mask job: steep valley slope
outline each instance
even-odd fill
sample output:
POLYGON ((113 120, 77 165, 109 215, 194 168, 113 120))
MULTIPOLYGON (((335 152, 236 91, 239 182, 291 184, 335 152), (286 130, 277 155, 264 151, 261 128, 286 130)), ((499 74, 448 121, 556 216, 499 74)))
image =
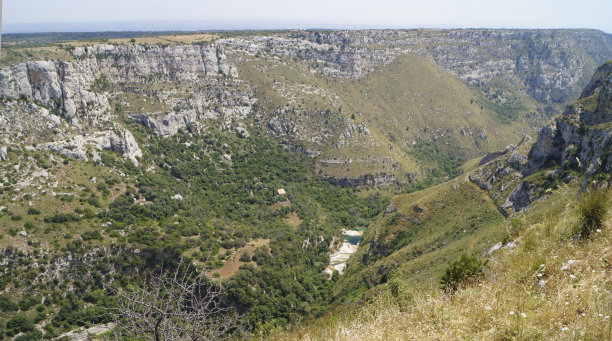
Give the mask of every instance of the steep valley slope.
MULTIPOLYGON (((256 130, 295 150, 314 157, 319 171, 333 182, 346 186, 403 184, 431 177, 439 178, 458 171, 457 167, 465 160, 519 141, 523 135, 542 125, 567 102, 576 97, 595 67, 612 56, 611 36, 596 31, 566 30, 541 31, 501 30, 402 30, 392 31, 287 32, 217 37, 215 42, 186 45, 179 43, 151 45, 129 44, 88 46, 81 42, 52 47, 60 61, 16 63, 2 71, 3 120, 10 143, 16 138, 29 144, 72 137, 76 133, 89 133, 107 130, 122 131, 123 120, 136 120, 165 136, 175 134, 180 128, 195 129, 206 127, 248 135, 250 130, 256 130), (56 136, 37 138, 52 129, 56 136)), ((24 47, 21 60, 36 57, 36 48, 24 47)), ((57 144, 49 147, 57 151, 63 148, 57 144)), ((7 53, 20 51, 18 45, 7 53)))
POLYGON ((585 30, 370 30, 366 31, 329 31, 229 32, 215 34, 141 37, 103 42, 71 41, 33 46, 17 42, 1 52, 7 56, 0 71, 0 325, 1 336, 56 337, 69 330, 109 322, 103 310, 113 306, 112 288, 128 286, 185 257, 220 283, 228 284, 227 304, 242 312, 248 331, 264 333, 325 312, 331 305, 370 296, 395 276, 418 288, 435 284, 445 265, 463 251, 481 254, 506 237, 507 218, 528 211, 542 198, 558 195, 567 184, 570 197, 580 184, 610 174, 609 141, 609 62, 595 72, 596 66, 612 58, 612 38, 604 32, 585 30), (342 229, 366 230, 359 251, 351 257, 344 275, 325 276, 331 250, 340 246, 342 229), (548 122, 566 103, 572 103, 561 118, 548 122), (527 137, 541 127, 537 140, 527 137), (14 329, 22 322, 33 328, 14 329))
POLYGON ((611 116, 612 64, 608 62, 598 68, 578 100, 567 106, 563 114, 539 130, 537 140, 526 139, 517 146, 511 146, 502 152, 487 155, 465 175, 424 190, 393 197, 386 209, 367 230, 361 248, 350 261, 346 272, 334 290, 338 298, 353 299, 393 278, 399 278, 412 287, 435 287, 447 264, 456 259, 458 254, 469 253, 485 256, 502 247, 513 248, 516 244, 512 239, 525 216, 536 221, 547 215, 545 206, 558 205, 557 209, 563 209, 563 204, 570 206, 580 190, 589 191, 593 183, 608 186, 612 172, 610 159, 612 144, 611 116), (499 247, 490 249, 497 242, 499 247))
POLYGON ((610 188, 612 172, 610 161, 612 142, 612 60, 597 69, 577 100, 567 106, 564 112, 539 130, 537 140, 525 139, 520 144, 486 156, 465 165, 466 175, 430 188, 393 197, 387 207, 367 229, 358 252, 351 259, 333 291, 333 308, 326 314, 293 326, 287 330, 276 329, 265 339, 328 340, 374 339, 378 340, 463 339, 577 339, 608 340, 612 329, 611 232, 612 225, 610 188))

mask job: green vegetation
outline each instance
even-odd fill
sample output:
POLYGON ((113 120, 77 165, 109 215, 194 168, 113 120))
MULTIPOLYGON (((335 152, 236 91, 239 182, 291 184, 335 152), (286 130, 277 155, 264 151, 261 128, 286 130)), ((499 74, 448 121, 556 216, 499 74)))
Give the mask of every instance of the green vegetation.
POLYGON ((450 263, 447 267, 444 274, 440 279, 440 283, 446 292, 454 292, 460 287, 466 285, 482 276, 484 267, 487 263, 473 256, 463 254, 459 259, 450 263))
POLYGON ((91 91, 98 93, 101 93, 106 92, 110 90, 112 86, 111 82, 105 77, 107 76, 102 75, 94 81, 94 82, 91 86, 91 91))
POLYGON ((395 174, 401 182, 428 179, 430 185, 444 178, 460 175, 460 166, 465 160, 489 151, 498 150, 511 143, 516 143, 520 135, 532 129, 524 119, 525 115, 536 110, 534 100, 519 92, 513 93, 512 109, 515 119, 507 121, 497 119, 498 110, 489 99, 478 95, 480 89, 472 89, 456 77, 441 69, 433 63, 412 55, 402 55, 394 61, 357 80, 350 80, 314 74, 309 70, 318 68, 306 61, 292 60, 281 63, 271 60, 259 60, 237 64, 241 77, 257 85, 256 94, 260 100, 258 104, 265 111, 281 110, 289 103, 298 108, 284 115, 293 122, 299 122, 308 130, 302 133, 308 135, 324 129, 338 129, 343 126, 341 119, 356 124, 366 124, 370 136, 357 136, 350 144, 342 143, 339 136, 342 131, 334 132, 323 146, 312 145, 296 137, 292 142, 309 148, 322 149, 322 159, 352 159, 351 164, 329 163, 316 165, 327 176, 357 178, 361 176, 385 173, 395 174), (323 126, 317 112, 326 119, 323 126), (390 159, 388 163, 377 160, 390 159), (317 94, 311 93, 316 88, 317 94))
MULTIPOLYGON (((8 149, 8 160, 0 162, 0 249, 3 257, 0 268, 0 339, 26 340, 53 339, 72 329, 111 322, 110 309, 126 303, 124 293, 145 296, 155 288, 154 277, 169 268, 193 274, 196 267, 204 286, 224 292, 214 303, 237 310, 248 334, 269 338, 300 327, 304 320, 328 325, 307 332, 306 338, 392 338, 407 334, 437 339, 539 339, 557 336, 542 332, 542 325, 562 331, 567 324, 576 328, 578 338, 603 339, 610 336, 609 308, 609 195, 599 190, 581 198, 576 211, 571 200, 577 190, 569 163, 557 174, 545 169, 514 180, 511 168, 496 166, 491 190, 485 191, 461 175, 476 169, 479 159, 465 160, 516 142, 520 136, 538 126, 555 105, 544 108, 507 80, 495 79, 485 85, 470 86, 432 62, 408 53, 360 78, 329 77, 319 71, 330 63, 298 58, 281 60, 264 55, 237 60, 240 78, 210 76, 194 84, 155 83, 158 73, 133 84, 114 84, 102 75, 88 89, 99 94, 113 91, 109 126, 130 129, 144 153, 137 166, 111 150, 100 151, 100 158, 82 162, 37 150, 33 142, 15 143, 8 149), (132 112, 163 115, 192 109, 209 117, 166 138, 126 116, 132 112), (360 249, 352 256, 343 275, 326 273, 330 251, 339 248, 344 228, 364 231, 360 249), (524 215, 506 218, 499 208, 519 181, 535 185, 533 196, 551 198, 537 203, 524 215), (392 187, 340 188, 332 181, 372 179, 391 174, 392 187), (257 98, 252 115, 238 119, 225 112, 231 102, 255 102, 251 90, 257 98), (214 104, 205 104, 196 96, 183 98, 173 95, 195 89, 214 104), (260 126, 271 125, 272 118, 284 120, 280 132, 260 126), (248 127, 250 136, 234 131, 237 123, 248 127), (291 150, 315 150, 313 158, 291 150), (572 273, 570 258, 581 260, 572 273), (228 89, 237 93, 236 98, 225 98, 228 89), (343 326, 335 335, 325 328, 343 326), (606 288, 583 292, 581 288, 606 288)), ((94 35, 22 36, 10 41, 2 66, 35 59, 69 60, 74 49, 95 40, 123 44, 201 44, 222 37, 248 36, 262 32, 229 32, 212 35, 94 35), (71 42, 34 49, 30 45, 71 42)), ((185 306, 163 318, 164 323, 193 324, 176 317, 192 313, 193 298, 172 300, 172 287, 160 295, 185 306)), ((272 32, 267 32, 325 42, 324 32, 272 32)), ((55 140, 77 132, 70 127, 48 133, 55 140)), ((16 105, 37 105, 24 95, 17 101, 1 99, 16 105)), ((58 100, 49 111, 58 115, 62 102, 58 100)), ((148 313, 140 304, 135 313, 148 313)))
POLYGON ((580 220, 580 236, 583 238, 587 238, 594 232, 599 229, 603 228, 605 218, 606 218, 609 207, 609 202, 610 194, 609 190, 603 189, 593 189, 588 193, 584 193, 578 204, 578 211, 580 220))
MULTIPOLYGON (((583 210, 575 200, 579 185, 573 181, 549 192, 548 199, 534 203, 529 212, 498 224, 501 230, 507 225, 509 235, 503 243, 504 247, 487 256, 484 260, 471 256, 458 257, 456 252, 449 260, 449 265, 444 275, 444 284, 449 283, 454 294, 449 295, 447 285, 416 288, 410 284, 410 277, 393 276, 389 281, 373 289, 359 301, 339 305, 319 318, 299 324, 288 330, 278 330, 264 338, 270 340, 339 340, 380 338, 385 339, 403 339, 407 336, 420 339, 572 339, 609 340, 612 328, 612 297, 608 294, 611 287, 609 243, 612 237, 612 220, 609 214, 599 215, 601 224, 600 232, 592 233, 588 239, 577 241, 573 236, 583 220, 583 210), (486 262, 486 271, 481 270, 486 262)), ((598 199, 591 199, 596 212, 603 212, 611 203, 602 199, 601 194, 589 194, 598 199)))
POLYGON ((601 89, 597 89, 592 95, 587 97, 578 99, 578 100, 571 105, 574 107, 580 107, 580 109, 588 112, 592 112, 596 111, 598 106, 600 93, 601 89))
MULTIPOLYGON (((21 174, 5 163, 0 164, 9 181, 1 186, 0 202, 9 204, 0 220, 6 234, 0 241, 5 250, 4 256, 11 260, 0 274, 0 284, 12 294, 0 299, 4 320, 25 316, 44 327, 46 337, 54 337, 74 327, 109 322, 103 308, 115 305, 109 286, 124 287, 137 283, 163 266, 172 266, 183 256, 211 273, 222 267, 224 257, 257 240, 267 239, 270 243, 254 250, 253 254, 237 254, 245 264, 225 283, 229 298, 244 315, 249 329, 263 331, 293 322, 304 316, 316 316, 325 311, 334 283, 321 272, 329 263, 329 244, 342 228, 364 228, 387 205, 387 199, 379 194, 336 187, 315 174, 312 159, 284 148, 261 136, 241 139, 230 133, 214 133, 197 136, 181 133, 173 137, 153 137, 141 144, 146 152, 140 168, 111 152, 103 152, 101 161, 89 162, 71 161, 67 164, 53 155, 15 150, 13 156, 27 168, 30 162, 47 164, 46 170, 60 179, 54 195, 42 195, 27 187, 19 192, 12 191, 21 174), (287 214, 296 214, 301 222, 297 227, 286 225, 287 214), (87 265, 65 268, 59 266, 67 259, 87 265), (278 188, 285 188, 287 195, 281 197, 276 193, 278 188), (45 301, 40 313, 34 306, 45 301), (25 226, 28 236, 18 234, 25 226), (26 292, 35 292, 37 296, 27 296, 26 292), (276 206, 285 201, 287 206, 276 206)), ((135 124, 131 129, 138 136, 145 136, 147 129, 135 124)))
POLYGON ((502 240, 507 233, 503 223, 505 219, 486 193, 473 184, 462 180, 458 180, 445 183, 412 193, 395 196, 391 201, 397 212, 380 215, 364 234, 361 247, 350 259, 345 274, 340 277, 339 283, 334 289, 334 297, 336 301, 352 301, 377 291, 377 286, 395 278, 401 279, 414 288, 430 287, 437 284, 448 264, 456 259, 458 254, 467 253, 479 254, 486 251, 494 242, 502 240))
MULTIPOLYGON (((496 114, 495 118, 502 123, 509 125, 516 125, 533 124, 538 126, 546 122, 548 115, 541 115, 541 113, 545 111, 536 105, 536 101, 520 91, 510 84, 505 80, 499 78, 495 78, 481 87, 477 93, 478 103, 485 107, 496 114), (540 115, 532 115, 536 113, 538 111, 540 115)), ((559 112, 553 110, 554 113, 559 112)))

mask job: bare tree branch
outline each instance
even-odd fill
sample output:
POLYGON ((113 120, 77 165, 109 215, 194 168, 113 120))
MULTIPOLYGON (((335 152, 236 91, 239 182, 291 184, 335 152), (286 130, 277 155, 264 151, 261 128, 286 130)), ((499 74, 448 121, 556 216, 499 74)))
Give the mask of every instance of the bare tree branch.
POLYGON ((166 340, 189 340, 193 341, 216 340, 228 337, 232 331, 243 331, 240 322, 241 316, 225 302, 226 293, 223 286, 210 280, 192 264, 181 259, 178 266, 173 270, 169 271, 163 269, 149 280, 114 291, 117 301, 117 307, 109 310, 110 315, 116 324, 119 332, 138 338, 150 338, 157 341, 166 340))

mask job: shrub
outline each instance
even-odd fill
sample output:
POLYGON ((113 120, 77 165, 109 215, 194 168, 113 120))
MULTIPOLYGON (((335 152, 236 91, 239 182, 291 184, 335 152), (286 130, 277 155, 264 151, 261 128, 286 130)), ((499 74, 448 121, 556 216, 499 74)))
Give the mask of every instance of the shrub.
POLYGON ((199 228, 196 226, 192 226, 194 225, 190 226, 187 226, 182 228, 181 231, 181 235, 184 237, 196 236, 199 235, 199 228))
POLYGON ((240 255, 240 261, 245 262, 250 262, 251 260, 251 256, 249 252, 247 251, 246 251, 240 255))
POLYGON ((519 234, 522 229, 526 226, 526 222, 523 220, 517 217, 512 217, 508 226, 507 225, 507 230, 509 238, 516 238, 519 234))
POLYGON ((411 305, 412 305, 414 297, 407 284, 403 281, 394 277, 393 279, 389 281, 389 286, 391 294, 395 302, 398 306, 402 312, 406 312, 411 305))
POLYGON ((23 311, 27 311, 31 309, 33 307, 39 302, 40 302, 40 298, 32 295, 31 294, 27 294, 19 301, 18 306, 19 304, 19 309, 23 311))
POLYGON ((6 334, 9 336, 13 336, 21 332, 26 333, 30 331, 34 330, 35 327, 33 322, 26 316, 21 314, 15 316, 8 321, 6 325, 6 334))
POLYGON ((55 213, 55 214, 48 216, 45 217, 44 220, 47 223, 63 223, 75 221, 75 222, 80 220, 80 217, 70 213, 55 213))
POLYGON ((86 231, 81 234, 81 237, 83 241, 95 240, 99 240, 99 241, 103 240, 103 236, 101 235, 100 231, 96 230, 89 230, 91 231, 86 231))
POLYGON ((446 292, 453 292, 457 290, 459 286, 464 285, 478 278, 482 275, 483 270, 486 265, 486 261, 483 261, 473 256, 463 254, 459 260, 451 262, 447 267, 443 276, 442 277, 440 282, 446 292))
POLYGON ((578 204, 578 210, 580 225, 580 236, 583 238, 588 238, 592 232, 602 227, 609 207, 608 203, 610 194, 609 190, 598 189, 594 189, 584 195, 583 195, 578 204))
POLYGON ((40 210, 33 207, 30 207, 27 212, 28 215, 37 215, 41 213, 41 211, 40 210))
POLYGON ((3 312, 7 312, 14 311, 18 310, 18 305, 12 301, 9 297, 2 295, 0 295, 0 308, 3 312))
POLYGON ((100 206, 101 208, 101 204, 99 200, 99 199, 94 196, 90 196, 87 200, 87 202, 91 205, 99 208, 100 206))

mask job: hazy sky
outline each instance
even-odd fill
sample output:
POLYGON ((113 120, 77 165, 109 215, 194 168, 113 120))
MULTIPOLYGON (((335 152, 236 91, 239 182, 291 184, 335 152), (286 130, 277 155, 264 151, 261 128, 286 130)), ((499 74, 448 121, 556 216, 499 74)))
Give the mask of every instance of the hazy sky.
POLYGON ((319 27, 366 26, 379 27, 430 27, 553 28, 593 28, 612 33, 612 0, 411 0, 214 0, 4 0, 4 24, 27 23, 75 23, 92 22, 182 20, 199 21, 211 21, 282 22, 288 28, 298 28, 304 25, 315 25, 319 27))

